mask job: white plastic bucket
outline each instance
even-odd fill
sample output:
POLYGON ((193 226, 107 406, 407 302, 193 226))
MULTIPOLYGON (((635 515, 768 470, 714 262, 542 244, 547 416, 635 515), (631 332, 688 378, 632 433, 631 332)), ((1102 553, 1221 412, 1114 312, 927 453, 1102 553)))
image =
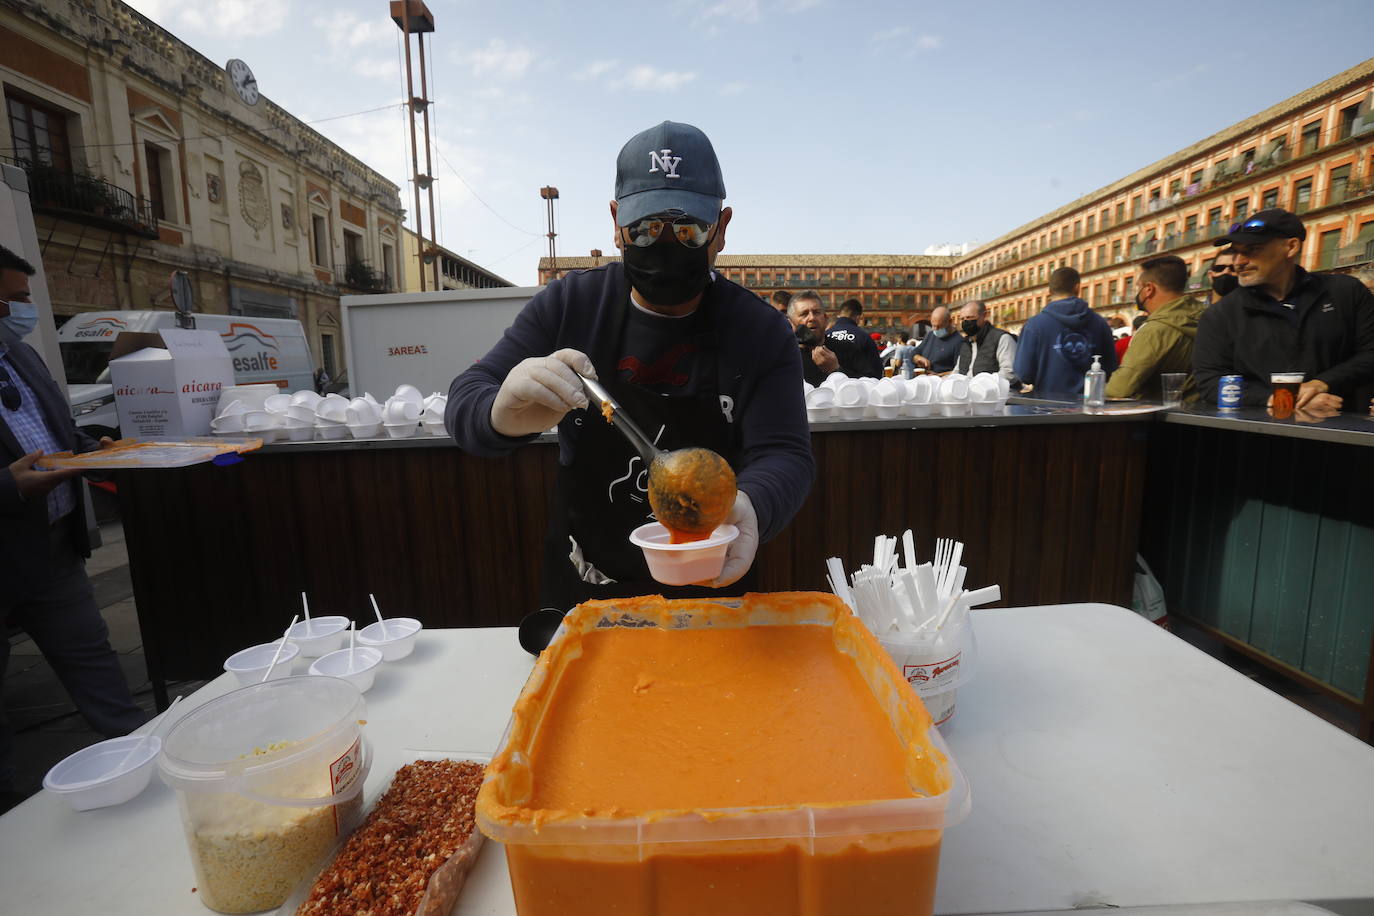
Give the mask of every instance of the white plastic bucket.
POLYGON ((361 806, 360 794, 370 765, 370 752, 360 732, 366 706, 357 687, 336 677, 290 677, 242 688, 205 704, 180 720, 164 740, 159 765, 164 781, 176 791, 201 902, 220 913, 251 913, 277 907, 355 822, 361 806))
POLYGON ((923 700, 934 724, 940 726, 949 721, 954 714, 958 687, 970 680, 976 667, 977 649, 971 620, 967 615, 957 628, 948 627, 935 638, 888 633, 876 636, 902 675, 923 700))

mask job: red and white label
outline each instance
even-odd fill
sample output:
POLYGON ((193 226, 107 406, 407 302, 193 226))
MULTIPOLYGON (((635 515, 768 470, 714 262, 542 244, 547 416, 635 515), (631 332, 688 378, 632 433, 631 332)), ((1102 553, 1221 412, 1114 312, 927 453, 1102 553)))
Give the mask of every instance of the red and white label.
POLYGON ((925 695, 945 692, 955 685, 958 680, 962 652, 958 652, 949 658, 925 664, 905 664, 903 668, 903 676, 920 694, 925 695))

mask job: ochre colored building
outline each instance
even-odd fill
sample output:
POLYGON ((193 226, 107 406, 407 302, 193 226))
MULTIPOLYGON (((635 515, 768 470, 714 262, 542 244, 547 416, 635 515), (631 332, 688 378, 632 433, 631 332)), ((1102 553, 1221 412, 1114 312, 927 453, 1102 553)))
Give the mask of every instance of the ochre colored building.
POLYGON ((1374 262, 1374 58, 1009 233, 961 258, 954 270, 954 300, 985 299, 997 324, 1014 330, 1047 303, 1047 275, 1057 267, 1071 266, 1083 273, 1083 297, 1101 313, 1134 316, 1134 280, 1140 262, 1158 253, 1174 253, 1189 263, 1193 289, 1200 290, 1215 252, 1210 239, 1225 233, 1231 224, 1261 209, 1277 206, 1302 214, 1308 233, 1301 264, 1309 270, 1349 269, 1374 262))
POLYGON ((231 74, 119 0, 8 0, 0 12, 0 74, 6 111, 0 122, 0 156, 27 171, 47 282, 58 321, 89 310, 170 308, 169 274, 176 269, 190 273, 197 311, 300 319, 305 326, 316 361, 336 374, 343 362, 338 307, 340 292, 399 290, 402 212, 398 187, 265 97, 273 88, 252 83, 250 65, 231 74))
MULTIPOLYGON (((716 260, 716 272, 766 298, 779 288, 792 293, 814 289, 832 311, 847 299, 856 298, 864 305, 863 325, 887 328, 905 327, 928 315, 935 306, 949 303, 952 267, 960 259, 946 256, 902 255, 720 255, 716 260)), ((555 264, 548 256, 539 259, 540 284, 571 270, 585 269, 618 259, 595 252, 589 257, 558 257, 555 264)))

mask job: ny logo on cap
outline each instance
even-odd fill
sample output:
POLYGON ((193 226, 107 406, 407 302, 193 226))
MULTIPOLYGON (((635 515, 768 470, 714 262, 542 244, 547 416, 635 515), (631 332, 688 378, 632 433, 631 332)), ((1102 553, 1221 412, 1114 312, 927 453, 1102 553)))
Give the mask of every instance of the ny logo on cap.
POLYGON ((650 151, 651 168, 647 171, 651 173, 662 171, 666 173, 664 178, 680 178, 676 171, 677 167, 682 160, 681 156, 673 157, 671 149, 664 149, 660 151, 650 151))

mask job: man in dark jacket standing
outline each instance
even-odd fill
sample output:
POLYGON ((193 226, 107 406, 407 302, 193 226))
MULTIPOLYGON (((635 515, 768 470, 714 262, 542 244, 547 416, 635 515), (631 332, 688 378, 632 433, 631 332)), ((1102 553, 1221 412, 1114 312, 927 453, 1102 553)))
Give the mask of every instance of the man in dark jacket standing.
POLYGON ((849 299, 842 303, 839 310, 840 314, 825 336, 825 346, 838 357, 839 371, 852 378, 864 377, 879 378, 883 376, 882 365, 877 346, 868 333, 863 332, 858 323, 863 311, 862 303, 855 299, 849 299))
MULTIPOLYGON (((1207 309, 1199 320, 1194 355, 1195 378, 1205 403, 1216 404, 1219 377, 1237 373, 1245 378, 1243 402, 1246 407, 1266 407, 1271 396, 1270 375, 1276 372, 1305 372, 1306 378, 1299 390, 1296 406, 1307 411, 1341 410, 1360 388, 1374 382, 1374 295, 1352 276, 1307 273, 1298 263, 1306 231, 1298 217, 1288 211, 1276 208, 1261 210, 1213 242, 1234 254, 1240 286, 1207 309)), ((1350 409, 1362 409, 1359 403, 1349 403, 1350 409)))
POLYGON ((1084 377, 1095 356, 1099 356, 1102 368, 1110 374, 1117 366, 1113 336, 1106 320, 1096 313, 1079 297, 1080 275, 1076 269, 1065 267, 1052 272, 1049 279, 1050 302, 1042 311, 1029 319, 1022 330, 1014 363, 1015 374, 1024 383, 1032 385, 1036 396, 1075 401, 1082 399, 1084 377))
MULTIPOLYGON (((29 277, 36 272, 29 263, 0 245, 0 623, 18 624, 31 636, 92 728, 108 738, 129 733, 147 718, 133 701, 85 571, 84 558, 90 554, 78 471, 34 468, 43 454, 67 450, 88 451, 105 446, 80 432, 72 420, 67 402, 36 351, 20 340, 34 328, 38 313, 30 301, 29 277)), ((0 708, 0 813, 16 802, 12 734, 0 708)), ((4 675, 9 655, 9 644, 0 630, 0 679, 4 675)))
POLYGON ((701 595, 652 582, 642 552, 627 540, 630 531, 652 519, 643 460, 601 416, 601 404, 589 403, 578 375, 597 378, 661 450, 702 446, 722 454, 736 473, 738 493, 727 521, 741 529, 712 588, 745 589, 758 545, 780 532, 803 504, 814 476, 798 343, 787 320, 756 295, 712 272, 730 220, 719 163, 707 135, 690 125, 666 121, 631 138, 619 153, 611 215, 623 261, 569 274, 536 293, 492 350, 453 381, 446 413, 446 428, 462 448, 478 456, 503 457, 557 424, 560 470, 551 511, 541 583, 542 605, 564 611, 583 600, 643 594, 701 595))

